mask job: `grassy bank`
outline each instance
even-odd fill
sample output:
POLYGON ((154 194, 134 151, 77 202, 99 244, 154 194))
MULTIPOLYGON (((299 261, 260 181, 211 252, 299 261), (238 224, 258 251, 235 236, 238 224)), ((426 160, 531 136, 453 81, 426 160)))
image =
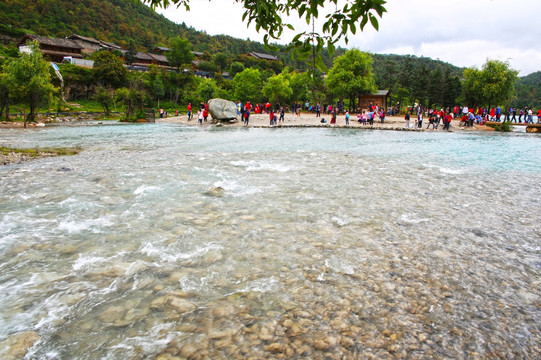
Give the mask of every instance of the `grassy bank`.
POLYGON ((0 164, 5 165, 15 163, 19 163, 23 161, 27 161, 43 157, 65 156, 69 156, 78 154, 82 151, 81 148, 23 148, 25 149, 6 147, 0 147, 0 164))

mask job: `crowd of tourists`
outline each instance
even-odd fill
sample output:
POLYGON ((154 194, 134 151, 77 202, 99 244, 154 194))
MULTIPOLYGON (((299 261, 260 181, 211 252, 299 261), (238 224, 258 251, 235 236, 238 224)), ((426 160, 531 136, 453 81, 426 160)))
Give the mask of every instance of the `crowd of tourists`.
MULTIPOLYGON (((457 106, 438 109, 418 106, 408 109, 404 117, 406 128, 423 128, 423 121, 426 125, 426 129, 438 129, 441 125, 444 130, 450 130, 451 120, 460 119, 459 126, 472 127, 476 124, 482 125, 489 121, 498 122, 505 121, 519 123, 534 124, 534 115, 537 115, 537 124, 541 123, 541 108, 536 112, 531 108, 511 108, 503 109, 499 106, 490 108, 480 107, 471 108, 457 105, 457 106)), ((302 104, 298 102, 294 103, 289 107, 285 107, 279 104, 273 104, 269 102, 252 105, 249 101, 245 103, 237 101, 237 113, 245 125, 249 124, 250 114, 269 114, 269 125, 276 125, 280 122, 284 122, 286 112, 290 111, 295 116, 300 116, 301 111, 313 112, 317 118, 324 114, 330 115, 330 124, 336 124, 338 115, 344 114, 346 126, 350 124, 350 112, 344 108, 343 102, 339 101, 336 105, 316 103, 312 105, 308 102, 302 104)), ((362 125, 373 125, 377 121, 384 123, 387 115, 393 116, 398 114, 398 107, 393 106, 386 108, 371 103, 366 110, 357 109, 357 121, 362 125)), ((202 102, 196 116, 200 124, 208 120, 208 104, 202 102)), ((187 108, 189 122, 192 118, 192 107, 191 102, 187 108)), ((166 117, 167 113, 160 109, 160 117, 166 117)), ((327 122, 323 118, 322 123, 327 122)))

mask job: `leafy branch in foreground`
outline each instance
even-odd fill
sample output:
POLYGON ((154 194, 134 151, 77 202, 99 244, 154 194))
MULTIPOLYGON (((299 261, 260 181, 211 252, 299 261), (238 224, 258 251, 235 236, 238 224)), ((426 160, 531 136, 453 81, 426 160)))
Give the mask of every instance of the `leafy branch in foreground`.
MULTIPOLYGON (((249 25, 253 22, 257 31, 262 30, 267 33, 263 36, 265 45, 275 49, 269 43, 269 41, 280 39, 285 28, 295 30, 293 25, 284 21, 283 17, 297 14, 299 19, 305 19, 307 24, 314 24, 314 20, 318 18, 325 8, 335 7, 334 12, 326 15, 324 23, 317 33, 314 25, 311 32, 301 32, 296 35, 288 46, 288 50, 292 50, 292 55, 300 60, 306 61, 311 57, 315 66, 324 72, 326 68, 320 53, 326 44, 331 57, 334 52, 335 44, 342 39, 347 43, 350 34, 355 34, 358 29, 362 31, 369 22, 377 30, 379 29, 378 16, 381 18, 386 11, 385 6, 386 0, 272 0, 234 0, 238 3, 242 3, 245 10, 242 19, 249 25)), ((159 7, 166 8, 172 5, 182 6, 189 11, 189 0, 140 0, 154 8, 159 7)))

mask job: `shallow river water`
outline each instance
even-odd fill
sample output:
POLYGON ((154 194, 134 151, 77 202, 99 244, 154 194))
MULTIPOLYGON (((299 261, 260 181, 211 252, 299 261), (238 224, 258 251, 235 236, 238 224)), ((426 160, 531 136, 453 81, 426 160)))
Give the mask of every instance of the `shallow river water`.
POLYGON ((428 133, 334 129, 234 129, 185 127, 172 124, 141 125, 66 126, 29 130, 13 129, 0 131, 0 145, 18 147, 79 146, 84 150, 77 156, 44 159, 0 168, 0 343, 21 332, 33 331, 40 336, 27 355, 27 359, 197 359, 266 358, 353 359, 358 358, 465 359, 506 358, 539 359, 541 355, 541 137, 532 134, 428 133))

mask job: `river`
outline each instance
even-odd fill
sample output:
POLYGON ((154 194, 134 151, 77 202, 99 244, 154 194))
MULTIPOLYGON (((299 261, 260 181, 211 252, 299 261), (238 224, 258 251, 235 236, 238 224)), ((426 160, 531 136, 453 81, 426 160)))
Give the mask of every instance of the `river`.
POLYGON ((33 331, 40 336, 27 355, 27 359, 154 359, 309 358, 313 359, 370 358, 454 359, 505 358, 539 359, 541 355, 541 192, 541 137, 531 134, 408 132, 308 128, 298 129, 200 128, 166 124, 130 125, 107 124, 99 126, 62 126, 33 129, 5 129, 0 132, 0 145, 17 147, 80 146, 83 151, 77 156, 48 158, 0 168, 0 342, 20 332, 33 331))

